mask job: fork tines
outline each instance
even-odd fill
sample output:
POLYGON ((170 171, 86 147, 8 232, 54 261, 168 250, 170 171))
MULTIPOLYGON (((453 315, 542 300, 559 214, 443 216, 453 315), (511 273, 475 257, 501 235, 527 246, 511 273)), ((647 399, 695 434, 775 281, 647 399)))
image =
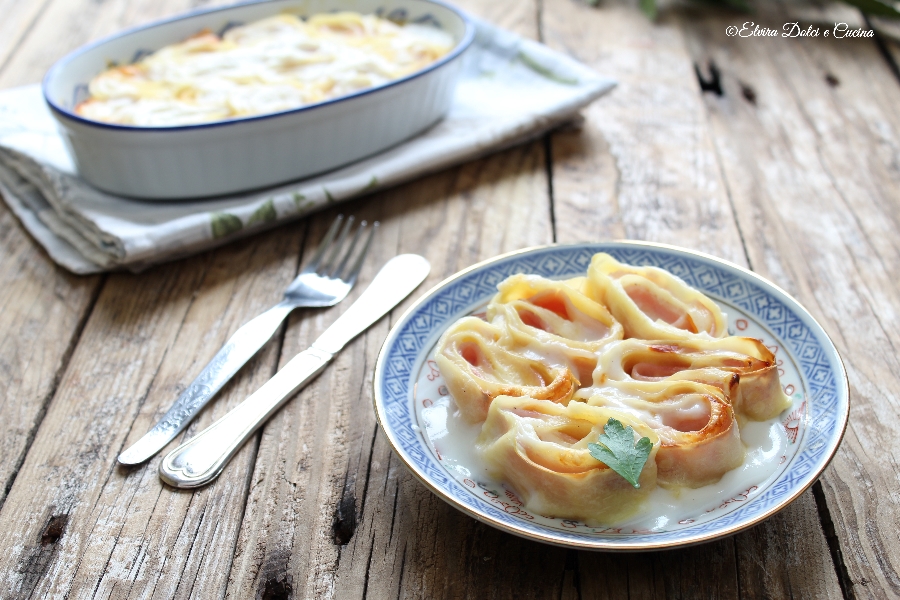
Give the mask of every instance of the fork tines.
POLYGON ((339 215, 329 228, 307 266, 303 269, 302 273, 315 273, 321 276, 340 279, 348 283, 355 283, 379 223, 375 222, 369 231, 362 248, 353 259, 355 249, 367 226, 367 222, 363 220, 354 232, 345 250, 345 244, 352 228, 355 218, 350 215, 341 228, 345 216, 339 215))

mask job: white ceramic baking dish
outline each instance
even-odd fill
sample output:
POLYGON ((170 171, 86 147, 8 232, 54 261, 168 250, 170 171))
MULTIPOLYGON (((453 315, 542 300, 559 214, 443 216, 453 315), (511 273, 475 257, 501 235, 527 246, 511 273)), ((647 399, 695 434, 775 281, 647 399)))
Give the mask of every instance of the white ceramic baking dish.
POLYGON ((444 116, 450 106, 461 64, 460 56, 474 39, 474 26, 459 10, 434 0, 275 0, 200 11, 126 31, 75 51, 54 64, 43 80, 44 95, 72 154, 80 176, 97 187, 121 195, 151 199, 179 199, 219 195, 273 185, 333 169, 388 148, 423 131, 444 116), (87 120, 71 112, 74 106, 87 97, 87 82, 113 62, 126 65, 142 54, 182 40, 203 29, 217 31, 284 12, 309 15, 336 10, 349 10, 437 26, 453 36, 456 44, 451 53, 424 69, 403 78, 336 99, 273 114, 194 125, 169 127, 132 127, 87 120))

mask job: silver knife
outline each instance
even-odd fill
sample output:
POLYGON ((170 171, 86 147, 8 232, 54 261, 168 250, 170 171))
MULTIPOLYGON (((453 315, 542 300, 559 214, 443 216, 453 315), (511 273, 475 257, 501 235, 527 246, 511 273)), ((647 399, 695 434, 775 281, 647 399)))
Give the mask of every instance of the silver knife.
POLYGON ((349 261, 366 226, 365 220, 352 236, 346 254, 344 243, 354 220, 351 215, 342 229, 343 216, 339 215, 332 224, 313 256, 300 273, 288 286, 281 302, 243 325, 234 333, 190 385, 184 390, 158 423, 136 442, 118 456, 118 462, 123 465, 133 466, 147 461, 161 450, 182 431, 228 381, 266 344, 293 310, 302 307, 328 307, 339 303, 352 289, 378 226, 376 221, 355 260, 349 261))
POLYGON ((415 289, 425 278, 431 269, 428 261, 419 255, 405 254, 391 259, 379 272, 369 286, 350 308, 342 315, 306 350, 297 355, 257 391, 209 427, 168 454, 160 463, 159 474, 163 481, 177 488, 193 488, 203 486, 216 478, 230 459, 250 436, 289 398, 324 369, 334 356, 351 340, 380 319, 415 289))

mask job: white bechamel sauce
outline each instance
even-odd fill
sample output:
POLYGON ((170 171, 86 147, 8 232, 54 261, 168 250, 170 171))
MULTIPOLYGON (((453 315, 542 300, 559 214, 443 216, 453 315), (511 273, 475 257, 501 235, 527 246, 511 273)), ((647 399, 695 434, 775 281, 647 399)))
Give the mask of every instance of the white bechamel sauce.
MULTIPOLYGON (((780 421, 773 419, 765 422, 748 422, 739 430, 747 451, 743 465, 725 474, 719 482, 696 489, 686 488, 668 489, 657 486, 644 503, 639 513, 615 527, 654 530, 668 530, 673 525, 689 519, 696 521, 699 515, 719 510, 726 501, 740 502, 771 482, 780 470, 780 458, 786 451, 788 441, 780 421)), ((459 475, 479 483, 502 487, 501 483, 491 479, 477 451, 476 442, 481 431, 481 423, 471 424, 463 421, 451 396, 443 396, 421 411, 422 421, 427 437, 438 452, 444 466, 459 475)))
MULTIPOLYGON (((734 318, 729 333, 762 339, 775 353, 781 369, 780 376, 782 385, 792 397, 792 406, 777 417, 764 422, 746 421, 740 425, 741 438, 746 448, 745 459, 741 466, 728 472, 716 483, 695 489, 685 487, 669 489, 657 485, 637 513, 625 521, 607 527, 592 527, 569 520, 549 518, 528 513, 528 519, 553 528, 615 534, 643 533, 669 531, 714 518, 737 508, 760 493, 778 477, 790 463, 799 446, 796 442, 802 437, 804 420, 794 415, 802 415, 804 400, 798 369, 772 342, 772 336, 737 310, 730 307, 734 318), (786 421, 798 428, 792 441, 785 427, 786 421)), ((422 367, 417 381, 415 399, 419 425, 442 465, 476 494, 516 502, 512 488, 492 479, 478 453, 476 444, 481 431, 482 423, 469 424, 462 418, 453 399, 448 394, 434 362, 429 359, 422 367), (493 495, 484 494, 484 490, 493 490, 493 495)))
POLYGON ((740 427, 741 437, 746 447, 746 457, 741 466, 726 473, 717 483, 694 489, 684 487, 676 489, 666 489, 658 486, 650 495, 639 513, 622 525, 636 529, 665 530, 683 521, 696 520, 699 516, 715 512, 725 508, 730 504, 742 502, 773 481, 781 469, 780 457, 785 455, 788 441, 780 421, 776 418, 765 422, 748 422, 740 427))

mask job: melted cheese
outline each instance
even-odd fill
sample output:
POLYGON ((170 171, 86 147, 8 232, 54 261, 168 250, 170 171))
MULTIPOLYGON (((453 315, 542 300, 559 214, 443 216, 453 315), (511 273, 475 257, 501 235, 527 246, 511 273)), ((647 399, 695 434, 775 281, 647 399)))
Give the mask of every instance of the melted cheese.
POLYGON ((342 96, 391 81, 422 69, 448 53, 453 45, 452 36, 436 28, 414 24, 399 25, 379 17, 349 12, 314 15, 305 21, 293 15, 283 14, 230 29, 221 37, 209 32, 201 32, 183 42, 164 47, 134 64, 112 68, 96 76, 89 84, 90 98, 76 107, 75 112, 85 118, 112 123, 142 126, 171 126, 215 121, 278 112, 342 96))

